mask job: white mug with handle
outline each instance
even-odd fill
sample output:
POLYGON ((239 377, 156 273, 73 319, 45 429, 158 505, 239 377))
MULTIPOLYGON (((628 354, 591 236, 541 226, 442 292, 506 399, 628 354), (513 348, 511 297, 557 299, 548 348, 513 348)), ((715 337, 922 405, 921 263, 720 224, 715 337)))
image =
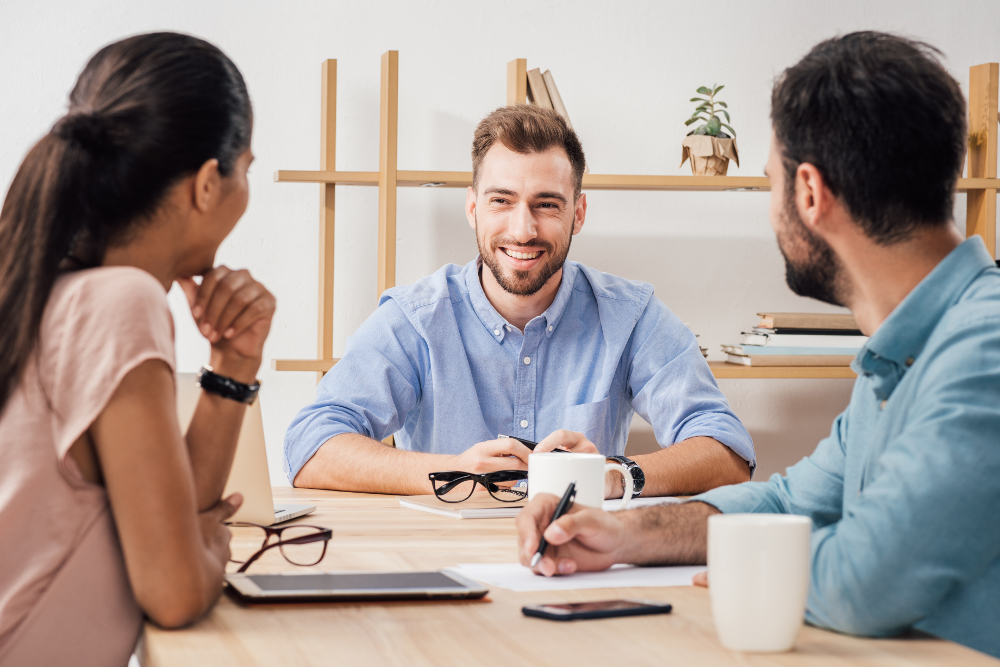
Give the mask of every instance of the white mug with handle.
POLYGON ((621 509, 626 509, 633 494, 634 484, 631 474, 626 467, 618 463, 608 461, 603 454, 570 452, 546 452, 529 454, 528 477, 528 496, 529 500, 539 493, 547 493, 561 497, 571 482, 576 482, 576 503, 598 509, 602 508, 604 499, 605 479, 607 472, 616 470, 622 474, 626 481, 621 509))

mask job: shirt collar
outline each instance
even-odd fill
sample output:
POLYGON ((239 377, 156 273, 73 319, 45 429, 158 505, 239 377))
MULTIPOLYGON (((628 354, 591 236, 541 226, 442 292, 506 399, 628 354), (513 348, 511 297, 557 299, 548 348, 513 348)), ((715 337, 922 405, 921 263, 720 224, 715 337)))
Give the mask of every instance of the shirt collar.
POLYGON ((881 400, 888 398, 908 367, 912 365, 946 311, 982 271, 995 265, 979 236, 973 236, 951 251, 900 303, 872 336, 852 363, 852 367, 859 375, 874 376, 876 396, 881 400))
MULTIPOLYGON (((480 272, 483 266, 481 254, 468 267, 466 274, 466 284, 469 291, 471 304, 476 314, 495 340, 502 342, 508 330, 508 326, 512 327, 496 310, 486 296, 480 281, 480 272)), ((555 298, 548 308, 540 317, 545 319, 546 328, 545 335, 551 337, 571 297, 578 269, 574 262, 564 262, 560 285, 555 298)))

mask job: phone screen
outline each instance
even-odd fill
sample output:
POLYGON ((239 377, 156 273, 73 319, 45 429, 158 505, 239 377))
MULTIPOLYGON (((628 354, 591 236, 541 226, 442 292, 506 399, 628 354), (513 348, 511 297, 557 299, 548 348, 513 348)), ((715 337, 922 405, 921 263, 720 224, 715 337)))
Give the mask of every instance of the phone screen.
POLYGON ((659 605, 657 605, 630 600, 607 600, 603 601, 598 601, 577 603, 553 604, 541 605, 540 608, 557 613, 570 613, 615 610, 636 609, 655 607, 659 605))

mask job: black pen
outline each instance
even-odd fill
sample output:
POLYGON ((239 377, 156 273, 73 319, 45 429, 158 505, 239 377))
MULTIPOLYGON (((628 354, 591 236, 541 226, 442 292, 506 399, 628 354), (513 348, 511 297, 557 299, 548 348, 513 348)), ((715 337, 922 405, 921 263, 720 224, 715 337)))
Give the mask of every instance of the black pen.
MULTIPOLYGON (((550 525, 561 517, 568 511, 574 500, 576 491, 575 486, 575 482, 570 482, 563 496, 557 506, 550 522, 550 525)), ((542 557, 548 545, 547 541, 543 536, 540 541, 538 548, 531 560, 530 566, 535 567, 542 557)))
MULTIPOLYGON (((525 439, 513 436, 498 434, 497 438, 508 438, 513 439, 523 444, 531 450, 534 450, 538 444, 538 443, 525 439)), ((558 448, 551 451, 556 452, 564 452, 569 453, 569 451, 561 448, 558 448)))

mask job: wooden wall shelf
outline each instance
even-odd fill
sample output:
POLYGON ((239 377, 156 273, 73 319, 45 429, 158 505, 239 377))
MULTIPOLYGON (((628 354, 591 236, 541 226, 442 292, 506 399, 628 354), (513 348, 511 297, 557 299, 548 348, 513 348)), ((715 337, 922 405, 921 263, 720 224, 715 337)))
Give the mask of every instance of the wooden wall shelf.
MULTIPOLYGON (((766 379, 793 378, 806 379, 842 378, 853 379, 857 375, 848 367, 748 367, 724 362, 712 361, 709 365, 715 377, 721 379, 760 378, 766 379)), ((275 359, 272 362, 272 369, 278 371, 299 371, 327 373, 340 359, 291 360, 275 359)))
MULTIPOLYGON (((673 175, 626 175, 586 174, 583 178, 583 189, 588 190, 668 191, 770 191, 769 179, 765 177, 701 176, 673 175)), ((278 170, 274 175, 274 182, 291 183, 315 183, 363 186, 379 186, 379 172, 299 171, 278 170)), ((399 170, 397 174, 397 187, 432 187, 463 188, 471 186, 472 172, 438 171, 409 171, 399 170)), ((957 191, 1000 189, 1000 179, 992 178, 963 179, 958 180, 957 191)))
MULTIPOLYGON (((395 285, 396 231, 396 200, 398 187, 431 187, 464 188, 471 185, 471 171, 406 171, 397 169, 398 127, 398 51, 387 51, 382 57, 380 98, 379 171, 336 171, 336 116, 337 60, 327 60, 322 64, 320 150, 320 169, 315 171, 276 171, 274 181, 320 184, 318 342, 316 360, 272 360, 274 370, 316 372, 319 379, 338 361, 333 358, 333 325, 335 210, 336 186, 377 186, 379 197, 378 227, 379 233, 377 277, 378 294, 395 285)), ((995 257, 996 245, 996 203, 1000 182, 997 177, 998 109, 998 82, 1000 75, 997 62, 970 67, 969 89, 969 133, 977 139, 969 144, 966 173, 974 178, 958 179, 957 191, 967 194, 966 234, 980 234, 995 257)), ((584 174, 584 190, 665 191, 769 191, 769 179, 759 176, 623 175, 584 174)), ((854 378, 854 373, 848 367, 749 367, 710 361, 710 367, 717 378, 854 378)), ((516 59, 507 64, 507 105, 526 103, 526 59, 516 59)))

